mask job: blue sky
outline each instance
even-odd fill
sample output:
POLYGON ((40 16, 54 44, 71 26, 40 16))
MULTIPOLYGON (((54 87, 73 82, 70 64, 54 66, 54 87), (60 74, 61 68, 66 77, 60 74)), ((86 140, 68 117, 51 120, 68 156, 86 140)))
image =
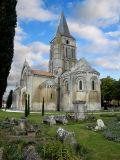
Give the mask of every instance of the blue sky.
POLYGON ((16 31, 15 41, 15 45, 14 49, 15 51, 11 70, 8 81, 8 86, 14 87, 19 81, 22 67, 25 60, 26 59, 31 67, 42 70, 47 70, 48 68, 49 52, 50 42, 55 35, 56 31, 59 21, 62 10, 63 11, 67 20, 70 32, 76 38, 77 46, 77 57, 78 59, 82 57, 86 58, 93 67, 100 72, 102 78, 108 76, 110 76, 116 79, 120 78, 120 0, 18 0, 17 9, 17 13, 18 19, 16 31))

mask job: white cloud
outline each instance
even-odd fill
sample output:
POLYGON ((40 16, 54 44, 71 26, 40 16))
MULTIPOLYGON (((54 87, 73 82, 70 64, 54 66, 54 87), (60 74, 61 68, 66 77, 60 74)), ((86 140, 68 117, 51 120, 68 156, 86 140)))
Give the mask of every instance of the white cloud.
POLYGON ((119 19, 120 11, 120 1, 118 0, 85 0, 83 4, 81 6, 79 3, 77 4, 76 15, 77 17, 87 23, 93 22, 97 24, 98 25, 106 26, 106 25, 118 23, 119 19))
POLYGON ((11 86, 15 86, 17 82, 18 83, 20 79, 21 71, 23 64, 25 60, 26 59, 31 67, 36 68, 42 70, 47 70, 48 63, 48 59, 45 58, 46 53, 48 56, 49 52, 49 45, 45 44, 41 42, 34 42, 27 45, 22 44, 22 40, 26 37, 27 37, 27 35, 18 24, 18 27, 16 29, 16 33, 14 45, 14 53, 13 62, 11 67, 10 74, 8 78, 8 85, 11 86))
POLYGON ((107 44, 108 42, 108 41, 105 36, 103 32, 98 27, 91 25, 83 24, 78 21, 69 21, 68 24, 70 27, 71 32, 73 32, 80 37, 93 42, 96 43, 103 44, 107 44))
POLYGON ((118 71, 119 74, 120 72, 120 64, 118 58, 119 60, 120 56, 119 54, 116 60, 114 57, 115 56, 109 57, 105 56, 107 57, 98 58, 95 62, 95 64, 96 64, 102 67, 106 70, 114 71, 118 71))
MULTIPOLYGON (((79 41, 77 48, 77 52, 78 56, 76 57, 80 58, 84 56, 91 64, 96 64, 96 70, 99 66, 102 70, 108 71, 112 71, 110 72, 116 71, 120 71, 120 67, 118 59, 120 59, 117 57, 120 57, 120 41, 119 34, 120 34, 119 30, 117 31, 109 32, 105 32, 97 26, 96 26, 92 24, 84 24, 77 20, 69 20, 69 24, 71 32, 79 38, 81 39, 81 37, 84 41, 79 41), (85 41, 85 43, 83 42, 85 41)), ((102 72, 101 75, 103 74, 102 72)))
POLYGON ((120 30, 116 30, 116 31, 107 32, 106 35, 112 38, 118 38, 119 41, 120 39, 120 30))
POLYGON ((19 25, 19 23, 17 23, 17 27, 15 29, 15 37, 14 41, 19 42, 17 41, 21 41, 26 38, 27 38, 27 35, 19 25))
POLYGON ((18 0, 17 7, 17 11, 18 19, 21 20, 26 20, 30 21, 33 20, 44 21, 55 20, 57 17, 57 15, 56 15, 50 11, 44 8, 44 5, 43 0, 18 0))

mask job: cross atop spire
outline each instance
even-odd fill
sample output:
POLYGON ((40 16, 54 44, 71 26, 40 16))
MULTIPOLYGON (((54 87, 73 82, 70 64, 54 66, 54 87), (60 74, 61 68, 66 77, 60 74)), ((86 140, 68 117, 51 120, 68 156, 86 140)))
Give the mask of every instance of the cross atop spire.
POLYGON ((73 38, 70 34, 68 26, 63 12, 62 11, 60 21, 58 26, 57 33, 58 34, 63 35, 68 37, 72 37, 73 38))

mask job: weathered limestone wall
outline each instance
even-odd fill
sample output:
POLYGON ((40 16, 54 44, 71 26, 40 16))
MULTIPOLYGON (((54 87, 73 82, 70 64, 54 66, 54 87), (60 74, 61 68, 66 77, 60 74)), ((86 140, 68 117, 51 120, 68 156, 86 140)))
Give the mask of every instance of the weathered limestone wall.
POLYGON ((71 73, 67 75, 64 75, 66 76, 61 78, 64 80, 61 80, 61 108, 62 110, 66 110, 73 111, 74 109, 74 107, 72 103, 74 101, 86 101, 87 110, 93 111, 96 110, 100 110, 101 108, 101 98, 100 87, 100 83, 99 76, 97 74, 91 73, 77 73, 72 75, 72 73, 71 73), (79 90, 79 84, 78 86, 79 80, 82 80, 83 82, 83 89, 81 90, 79 90), (65 87, 66 89, 65 83, 68 82, 69 84, 69 90, 67 93, 65 87), (92 83, 93 79, 95 82, 95 88, 96 89, 92 90, 92 83))
POLYGON ((45 76, 35 76, 33 77, 32 92, 32 99, 31 110, 38 111, 36 110, 41 110, 42 108, 42 104, 43 98, 44 96, 44 100, 45 110, 56 110, 56 90, 53 88, 48 88, 46 87, 40 88, 40 84, 45 81, 49 79, 49 77, 45 76))
POLYGON ((41 83, 48 79, 48 77, 44 76, 40 76, 34 75, 32 79, 32 93, 31 97, 32 95, 31 102, 31 110, 40 110, 40 94, 39 89, 40 91, 39 87, 41 83))
POLYGON ((44 87, 46 88, 40 88, 39 93, 40 91, 40 107, 42 110, 42 106, 43 96, 44 98, 45 110, 49 110, 50 111, 54 110, 55 112, 56 108, 57 100, 56 89, 54 88, 48 87, 44 87))

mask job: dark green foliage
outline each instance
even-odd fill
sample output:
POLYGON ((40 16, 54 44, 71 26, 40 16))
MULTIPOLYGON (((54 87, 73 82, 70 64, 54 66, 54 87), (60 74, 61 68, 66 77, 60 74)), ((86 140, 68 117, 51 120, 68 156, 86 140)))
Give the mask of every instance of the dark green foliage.
POLYGON ((107 106, 110 106, 110 102, 113 100, 117 100, 118 104, 119 107, 120 95, 120 78, 118 81, 113 79, 112 78, 108 76, 108 77, 102 79, 101 82, 102 82, 101 85, 101 92, 102 104, 104 107, 104 109, 107 109, 107 106), (106 102, 106 105, 103 103, 106 102))
POLYGON ((25 140, 24 142, 21 138, 20 140, 9 141, 9 139, 7 143, 4 142, 4 144, 3 142, 4 148, 7 154, 8 160, 22 160, 23 159, 22 156, 22 150, 25 144, 25 140))
POLYGON ((116 117, 116 114, 110 113, 106 114, 100 114, 101 117, 116 117))
POLYGON ((117 122, 118 121, 120 121, 120 115, 116 115, 117 122))
POLYGON ((1 0, 0 3, 0 109, 2 106, 2 98, 6 88, 7 84, 7 77, 8 77, 11 66, 12 61, 13 57, 14 49, 14 39, 16 23, 17 19, 16 12, 16 6, 17 0, 1 0))
MULTIPOLYGON (((80 158, 78 154, 76 156, 75 153, 72 152, 72 150, 70 146, 66 144, 63 144, 59 141, 53 140, 55 141, 50 140, 48 141, 46 142, 48 143, 42 144, 38 144, 37 146, 37 150, 39 154, 40 152, 41 157, 45 159, 58 160, 79 160, 80 158)), ((77 151, 78 152, 80 153, 80 146, 77 151)))
POLYGON ((13 126, 10 124, 5 124, 1 122, 0 123, 0 129, 5 129, 9 128, 9 129, 13 126))
POLYGON ((86 120, 89 122, 96 122, 97 121, 96 117, 92 114, 88 114, 86 120))
POLYGON ((44 116, 44 98, 43 96, 42 108, 42 116, 44 116))
POLYGON ((120 78, 119 80, 114 82, 114 89, 113 94, 113 98, 118 101, 118 107, 120 104, 119 105, 120 97, 120 78))
POLYGON ((30 99, 30 95, 28 93, 28 100, 27 105, 28 111, 28 115, 30 115, 30 101, 29 103, 30 99))
POLYGON ((108 124, 107 125, 105 132, 104 130, 103 133, 104 137, 109 140, 120 143, 120 126, 119 122, 113 122, 115 121, 111 122, 108 124))
POLYGON ((28 110, 27 97, 27 93, 25 96, 25 117, 29 116, 28 115, 28 110))
POLYGON ((30 113, 30 102, 29 104, 30 99, 30 95, 29 94, 27 95, 26 93, 25 98, 25 117, 27 117, 30 113))
MULTIPOLYGON (((101 82, 102 82, 101 85, 101 91, 102 103, 105 101, 109 102, 108 103, 108 107, 109 105, 109 103, 112 101, 113 97, 114 83, 115 79, 114 81, 111 77, 108 76, 108 77, 102 79, 101 82)), ((107 105, 106 108, 104 109, 107 109, 107 105)))
POLYGON ((86 128, 90 130, 95 130, 96 123, 89 123, 91 124, 87 124, 86 128))
POLYGON ((12 89, 9 93, 6 103, 6 108, 10 109, 8 108, 10 108, 12 104, 12 99, 13 91, 12 89))

